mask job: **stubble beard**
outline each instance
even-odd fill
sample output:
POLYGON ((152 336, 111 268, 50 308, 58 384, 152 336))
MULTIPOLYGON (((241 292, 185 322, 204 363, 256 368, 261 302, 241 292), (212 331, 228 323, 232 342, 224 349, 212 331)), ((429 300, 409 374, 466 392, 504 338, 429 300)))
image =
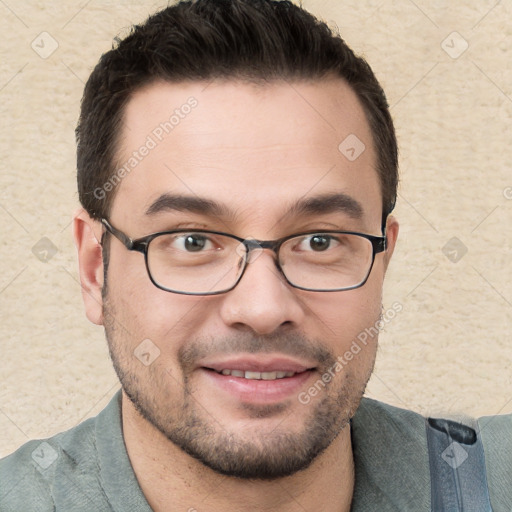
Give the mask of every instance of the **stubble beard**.
POLYGON ((248 417, 260 421, 281 415, 283 426, 278 425, 271 430, 260 429, 255 421, 255 428, 243 432, 232 430, 221 421, 215 418, 194 396, 195 391, 189 377, 193 361, 209 347, 211 351, 229 347, 234 352, 241 351, 262 353, 276 350, 284 353, 314 356, 320 363, 318 367, 318 379, 336 364, 335 355, 300 335, 288 334, 263 338, 245 336, 226 340, 193 340, 179 356, 183 377, 178 378, 158 364, 158 359, 146 368, 133 354, 133 345, 122 329, 116 327, 114 307, 108 298, 104 297, 104 324, 111 360, 124 391, 140 415, 177 447, 217 473, 242 479, 261 480, 272 480, 292 475, 309 467, 317 457, 325 451, 349 423, 358 407, 373 369, 374 356, 360 376, 346 367, 329 382, 308 405, 298 405, 310 409, 304 417, 302 429, 292 433, 283 427, 291 411, 297 410, 297 402, 291 405, 282 403, 265 407, 241 404, 248 417))

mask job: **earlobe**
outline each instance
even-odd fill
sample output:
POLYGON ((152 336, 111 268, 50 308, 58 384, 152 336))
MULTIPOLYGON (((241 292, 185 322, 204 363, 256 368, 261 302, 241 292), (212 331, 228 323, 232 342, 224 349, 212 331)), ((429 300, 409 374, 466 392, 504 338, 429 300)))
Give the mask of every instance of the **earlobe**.
POLYGON ((100 243, 101 237, 101 226, 99 222, 91 218, 85 210, 81 209, 75 213, 73 221, 73 237, 78 253, 80 281, 87 318, 93 323, 99 325, 103 325, 103 301, 102 297, 103 279, 103 271, 102 248, 100 243))

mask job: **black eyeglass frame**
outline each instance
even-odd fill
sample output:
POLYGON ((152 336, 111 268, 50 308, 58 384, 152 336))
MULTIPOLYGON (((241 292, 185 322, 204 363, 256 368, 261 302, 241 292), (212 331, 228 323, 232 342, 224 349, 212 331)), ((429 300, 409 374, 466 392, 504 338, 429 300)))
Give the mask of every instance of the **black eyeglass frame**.
POLYGON ((157 232, 133 240, 124 233, 110 224, 108 220, 102 217, 101 222, 105 229, 119 240, 128 250, 140 252, 144 255, 146 269, 151 282, 158 288, 164 291, 185 295, 206 296, 217 295, 227 293, 232 290, 238 285, 244 274, 249 262, 250 251, 257 249, 271 249, 276 255, 276 266, 289 285, 297 289, 314 292, 333 292, 346 291, 362 287, 367 282, 375 261, 375 256, 379 253, 386 251, 387 247, 387 237, 383 226, 383 236, 371 235, 359 232, 328 230, 317 230, 304 232, 291 235, 275 240, 267 240, 245 239, 229 233, 200 229, 182 229, 157 232), (148 257, 148 249, 151 241, 159 236, 180 233, 206 233, 224 236, 234 239, 243 244, 246 249, 243 268, 236 282, 228 289, 219 291, 202 293, 177 291, 167 288, 155 281, 149 268, 148 257), (299 286, 290 281, 281 267, 279 259, 279 248, 287 241, 297 237, 314 234, 332 234, 340 234, 355 235, 369 240, 372 245, 372 261, 368 271, 362 282, 354 286, 337 289, 312 289, 299 286))

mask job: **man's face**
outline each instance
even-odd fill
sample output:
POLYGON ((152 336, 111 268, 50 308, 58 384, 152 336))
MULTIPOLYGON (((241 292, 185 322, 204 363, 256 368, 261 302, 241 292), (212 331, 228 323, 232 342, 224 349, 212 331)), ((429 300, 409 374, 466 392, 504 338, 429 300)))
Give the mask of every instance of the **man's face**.
MULTIPOLYGON (((112 237, 103 318, 111 354, 124 390, 141 415, 176 445, 217 472, 249 478, 272 478, 291 474, 308 466, 336 437, 356 411, 373 367, 377 340, 372 340, 326 384, 317 384, 363 330, 379 322, 382 281, 390 252, 377 255, 370 277, 362 288, 339 292, 312 292, 291 288, 275 266, 275 256, 269 249, 258 254, 250 263, 236 289, 217 296, 188 296, 163 291, 150 282, 141 253, 127 251, 118 240, 112 237), (221 374, 221 370, 294 373, 284 378, 264 380, 221 374), (143 339, 149 356, 145 365, 135 355, 143 339), (307 393, 316 382, 317 393, 307 393)), ((354 93, 339 79, 306 84, 281 82, 259 86, 233 82, 153 84, 137 92, 127 104, 117 162, 121 166, 138 151, 138 163, 119 185, 109 221, 133 239, 155 232, 183 228, 227 232, 241 237, 268 240, 313 230, 345 230, 380 235, 382 202, 369 126, 354 93), (361 206, 360 216, 340 206, 324 211, 300 213, 294 204, 329 194, 345 194, 361 206), (350 135, 355 135, 367 148, 353 162, 337 148, 350 135), (165 194, 215 202, 219 207, 212 211, 161 200, 165 194), (193 109, 182 109, 179 122, 167 133, 157 129, 192 96, 198 102, 193 109), (139 152, 142 145, 149 145, 151 150, 139 152)), ((392 249, 398 228, 392 220, 388 229, 392 249)))

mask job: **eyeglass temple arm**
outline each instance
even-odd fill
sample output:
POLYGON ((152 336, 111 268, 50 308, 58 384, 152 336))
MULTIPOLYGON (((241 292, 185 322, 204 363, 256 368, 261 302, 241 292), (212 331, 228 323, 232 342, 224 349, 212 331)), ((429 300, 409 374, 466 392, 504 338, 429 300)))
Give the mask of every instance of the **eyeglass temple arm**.
POLYGON ((387 222, 387 217, 389 216, 383 216, 382 219, 382 224, 381 228, 382 232, 382 237, 384 238, 383 243, 383 251, 386 251, 387 249, 387 236, 386 232, 387 222))
POLYGON ((131 250, 134 245, 132 240, 123 233, 111 225, 106 219, 102 218, 101 222, 108 232, 109 232, 117 238, 124 244, 127 249, 131 250))

